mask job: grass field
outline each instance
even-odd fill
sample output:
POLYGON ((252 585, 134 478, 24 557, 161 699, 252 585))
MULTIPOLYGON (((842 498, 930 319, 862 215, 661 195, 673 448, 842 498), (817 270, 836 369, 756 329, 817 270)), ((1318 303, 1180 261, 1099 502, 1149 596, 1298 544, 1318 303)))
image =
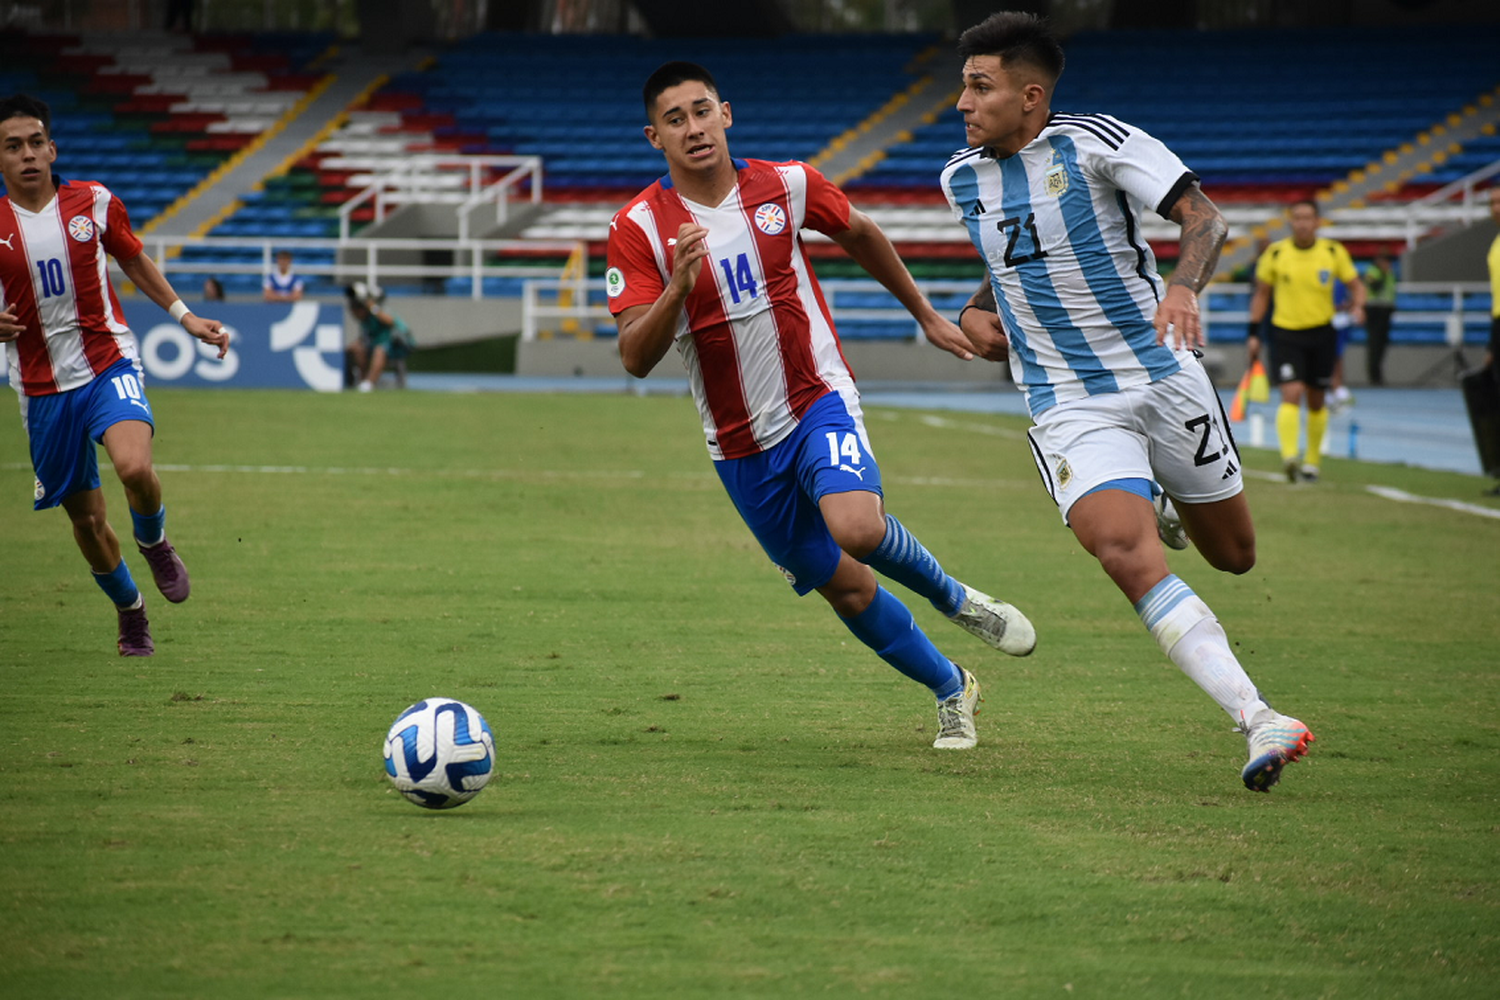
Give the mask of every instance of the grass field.
MULTIPOLYGON (((139 556, 158 652, 150 661, 115 656, 113 611, 87 575, 61 512, 30 513, 31 479, 18 420, 0 420, 0 968, 0 996, 21 998, 716 997, 1494 997, 1500 964, 1500 521, 1372 496, 1366 484, 1479 502, 1476 478, 1332 460, 1314 489, 1272 482, 1273 454, 1247 453, 1261 562, 1243 578, 1213 573, 1193 551, 1171 554, 1172 566, 1218 611, 1252 676, 1275 705, 1308 721, 1319 742, 1269 796, 1240 786, 1245 744, 1222 712, 1163 657, 1124 601, 1067 533, 1038 483, 1015 417, 940 417, 878 408, 868 418, 886 477, 888 505, 958 577, 1019 603, 1038 625, 1040 648, 1024 661, 993 653, 911 599, 920 624, 986 685, 978 749, 934 752, 932 700, 853 641, 816 596, 797 601, 738 521, 707 461, 690 401, 678 398, 153 391, 171 534, 194 574, 193 598, 177 607, 156 596, 139 556), (431 694, 464 698, 487 715, 500 761, 487 791, 455 812, 427 813, 400 799, 383 776, 379 744, 399 710, 431 694)), ((105 470, 114 525, 129 530, 119 486, 105 470)))

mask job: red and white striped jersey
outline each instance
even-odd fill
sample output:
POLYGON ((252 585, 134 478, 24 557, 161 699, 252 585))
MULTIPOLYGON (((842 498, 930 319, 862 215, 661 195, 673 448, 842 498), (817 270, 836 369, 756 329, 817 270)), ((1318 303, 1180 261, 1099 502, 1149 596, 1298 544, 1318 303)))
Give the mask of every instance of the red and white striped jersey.
POLYGON ((711 207, 684 200, 665 176, 616 213, 609 230, 607 283, 612 313, 655 302, 670 279, 676 235, 681 224, 692 222, 708 228, 709 255, 686 302, 675 336, 701 416, 710 453, 714 460, 740 458, 766 450, 789 435, 809 406, 831 390, 852 393, 853 382, 828 310, 799 234, 804 227, 830 235, 849 229, 850 205, 844 194, 818 171, 805 163, 736 160, 737 186, 721 204, 711 207))
POLYGON ((80 387, 121 359, 137 360, 137 345, 108 276, 108 255, 122 261, 136 257, 144 246, 132 231, 124 204, 100 183, 89 181, 65 181, 59 185, 56 198, 35 214, 0 196, 0 299, 26 329, 5 347, 11 384, 24 396, 50 395, 80 387))

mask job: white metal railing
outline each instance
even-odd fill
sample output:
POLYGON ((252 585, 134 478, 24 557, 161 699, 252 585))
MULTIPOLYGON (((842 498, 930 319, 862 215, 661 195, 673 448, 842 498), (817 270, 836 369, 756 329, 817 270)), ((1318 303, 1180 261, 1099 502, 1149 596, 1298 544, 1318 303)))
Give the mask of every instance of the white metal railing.
MULTIPOLYGON (((1398 282, 1397 292, 1412 294, 1440 294, 1448 297, 1448 309, 1399 309, 1395 314, 1393 332, 1402 324, 1438 323, 1444 326, 1446 340, 1453 346, 1455 335, 1461 343, 1465 325, 1487 323, 1489 315, 1489 284, 1481 282, 1456 283, 1450 282, 1398 282)), ((1223 325, 1236 332, 1228 340, 1241 341, 1249 318, 1247 298, 1244 309, 1238 306, 1231 308, 1220 305, 1225 298, 1249 295, 1253 287, 1246 283, 1215 283, 1204 291, 1201 302, 1201 313, 1207 341, 1213 343, 1212 332, 1216 326, 1223 325)))
POLYGON ((359 279, 382 286, 397 278, 471 278, 470 298, 484 298, 483 283, 484 278, 555 278, 563 271, 560 263, 528 264, 517 262, 543 253, 558 257, 587 256, 587 245, 576 241, 426 239, 362 239, 230 237, 206 237, 154 233, 141 235, 147 251, 168 278, 174 273, 267 275, 272 271, 275 252, 287 250, 293 253, 295 271, 304 276, 325 276, 340 284, 359 279), (210 247, 235 250, 254 249, 261 258, 255 262, 213 262, 184 259, 179 252, 186 247, 210 247), (452 252, 452 264, 413 264, 392 262, 391 255, 415 251, 452 252), (326 262, 297 257, 299 251, 332 251, 334 260, 326 262))
MULTIPOLYGON (((568 323, 591 334, 597 325, 613 321, 604 304, 589 304, 590 293, 601 293, 606 287, 602 279, 537 279, 524 282, 523 305, 523 339, 535 340, 540 332, 568 323)), ((1488 285, 1484 282, 1399 282, 1397 292, 1447 295, 1448 309, 1401 310, 1396 313, 1396 323, 1442 323, 1448 344, 1453 345, 1455 336, 1461 341, 1465 326, 1489 322, 1488 285)), ((912 340, 923 340, 923 334, 912 316, 873 279, 835 279, 820 282, 836 325, 860 320, 910 324, 912 340), (839 306, 842 294, 884 294, 890 305, 853 308, 839 306)), ((1215 283, 1205 290, 1201 299, 1201 314, 1207 340, 1212 345, 1215 327, 1233 331, 1223 339, 1234 343, 1243 340, 1248 318, 1248 297, 1253 287, 1245 283, 1215 283), (1225 301, 1243 297, 1243 306, 1225 301)), ((929 298, 970 294, 979 286, 977 281, 917 281, 918 285, 929 298)), ((958 309, 945 310, 956 319, 958 309)))
POLYGON ((597 325, 614 322, 607 305, 589 303, 590 293, 602 291, 607 287, 602 279, 576 278, 527 279, 523 286, 522 308, 523 316, 522 341, 536 341, 544 331, 574 332, 586 338, 592 336, 597 325))
POLYGON ((497 225, 505 221, 512 196, 526 180, 530 181, 529 201, 538 205, 542 198, 542 158, 535 156, 499 156, 416 154, 394 158, 383 164, 360 193, 339 207, 340 239, 351 239, 353 212, 368 204, 373 207, 376 222, 383 221, 391 208, 411 204, 454 204, 459 239, 468 239, 470 230, 469 219, 474 210, 488 204, 494 204, 497 225), (488 180, 496 171, 504 171, 497 181, 488 180))
POLYGON ((1405 235, 1408 248, 1415 247, 1421 235, 1443 221, 1453 221, 1453 213, 1442 209, 1457 196, 1461 196, 1461 209, 1456 220, 1468 225, 1488 215, 1487 191, 1483 198, 1478 196, 1478 185, 1500 173, 1500 159, 1456 180, 1405 206, 1405 235))

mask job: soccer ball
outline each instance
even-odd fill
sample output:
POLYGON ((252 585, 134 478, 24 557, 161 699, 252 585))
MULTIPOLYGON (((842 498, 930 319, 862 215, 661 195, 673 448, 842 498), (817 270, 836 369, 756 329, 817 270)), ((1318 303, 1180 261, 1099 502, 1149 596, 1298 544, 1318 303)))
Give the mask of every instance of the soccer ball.
POLYGON ((475 797, 490 779, 494 763, 494 743, 491 728, 479 712, 465 702, 444 698, 430 698, 409 707, 396 718, 384 741, 385 772, 400 793, 407 799, 424 808, 441 809, 454 808, 475 797))

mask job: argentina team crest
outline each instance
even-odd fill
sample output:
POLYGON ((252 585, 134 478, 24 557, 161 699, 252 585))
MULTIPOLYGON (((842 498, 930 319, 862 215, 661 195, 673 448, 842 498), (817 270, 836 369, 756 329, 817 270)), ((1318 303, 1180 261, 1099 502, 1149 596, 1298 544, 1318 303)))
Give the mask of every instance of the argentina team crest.
POLYGON ((774 236, 783 232, 787 225, 787 217, 784 209, 776 203, 765 203, 758 207, 754 214, 754 222, 758 229, 766 235, 774 236))
POLYGON ((1060 196, 1068 190, 1069 180, 1066 165, 1062 163, 1054 162, 1047 170, 1045 174, 1045 193, 1052 198, 1060 196))
POLYGON ((77 242, 84 243, 92 241, 95 235, 95 225, 92 219, 84 215, 78 215, 70 219, 67 226, 68 235, 77 242))

